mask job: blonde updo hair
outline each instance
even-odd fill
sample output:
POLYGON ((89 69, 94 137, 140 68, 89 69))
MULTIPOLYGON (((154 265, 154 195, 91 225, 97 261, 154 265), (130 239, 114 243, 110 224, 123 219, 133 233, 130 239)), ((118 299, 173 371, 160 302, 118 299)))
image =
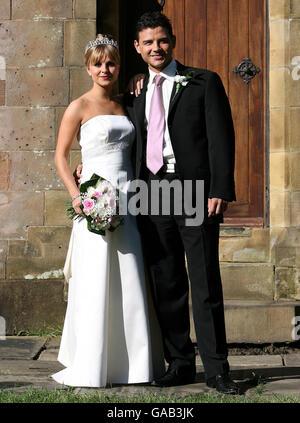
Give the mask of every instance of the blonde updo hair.
MULTIPOLYGON (((90 48, 85 55, 85 66, 88 67, 95 64, 100 63, 107 57, 115 63, 115 64, 120 65, 120 57, 119 50, 114 46, 110 44, 101 44, 90 48)), ((115 41, 114 37, 109 34, 97 34, 96 38, 107 38, 111 40, 115 41)))

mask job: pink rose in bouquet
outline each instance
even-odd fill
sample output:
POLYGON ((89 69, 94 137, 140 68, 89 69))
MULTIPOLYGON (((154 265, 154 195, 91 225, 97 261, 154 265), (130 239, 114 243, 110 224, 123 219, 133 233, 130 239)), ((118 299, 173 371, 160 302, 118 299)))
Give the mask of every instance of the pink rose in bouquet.
POLYGON ((84 208, 87 209, 91 209, 94 207, 94 203, 95 204, 93 199, 87 198, 83 201, 84 208))
POLYGON ((123 222, 124 217, 118 214, 119 204, 119 190, 108 181, 98 175, 93 174, 90 180, 83 183, 80 187, 82 202, 81 208, 83 212, 83 215, 76 214, 71 203, 67 209, 68 215, 72 218, 86 219, 88 224, 88 229, 92 232, 102 235, 105 235, 105 230, 113 231, 123 222))

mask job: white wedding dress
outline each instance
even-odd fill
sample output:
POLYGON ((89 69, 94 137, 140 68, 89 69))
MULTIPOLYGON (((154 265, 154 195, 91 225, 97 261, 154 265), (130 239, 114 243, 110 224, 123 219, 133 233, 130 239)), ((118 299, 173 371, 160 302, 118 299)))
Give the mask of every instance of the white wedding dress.
MULTIPOLYGON (((110 384, 144 383, 153 380, 153 371, 150 332, 143 260, 140 239, 134 216, 127 214, 124 223, 113 232, 108 232, 103 236, 88 231, 86 220, 74 220, 64 272, 66 278, 69 282, 68 302, 58 359, 66 368, 51 376, 57 383, 80 387, 104 387, 110 384)), ((82 182, 88 181, 94 172, 120 188, 120 195, 126 195, 129 183, 118 184, 118 178, 122 172, 127 172, 128 181, 132 180, 131 149, 134 138, 134 128, 127 116, 113 115, 97 115, 83 124, 80 129, 80 141, 83 163, 82 182)), ((157 373, 162 372, 163 358, 159 356, 156 364, 162 368, 157 373)))

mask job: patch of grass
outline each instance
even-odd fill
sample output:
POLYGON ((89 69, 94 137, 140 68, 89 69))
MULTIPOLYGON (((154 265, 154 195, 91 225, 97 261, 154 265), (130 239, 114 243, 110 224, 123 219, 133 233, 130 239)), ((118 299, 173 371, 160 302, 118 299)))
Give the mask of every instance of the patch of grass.
POLYGON ((21 393, 4 390, 0 390, 0 403, 300 403, 300 398, 295 396, 278 395, 262 396, 255 393, 248 396, 235 396, 207 393, 193 394, 183 397, 175 395, 166 395, 159 393, 140 394, 129 396, 114 394, 107 394, 102 391, 82 394, 74 392, 75 388, 68 388, 65 390, 59 390, 49 391, 45 389, 31 388, 21 393))
POLYGON ((55 326, 49 326, 45 324, 43 326, 34 330, 22 329, 24 330, 14 331, 14 336, 37 336, 42 337, 47 336, 49 337, 62 336, 63 324, 59 324, 55 326))
POLYGON ((262 395, 265 391, 266 390, 265 385, 267 381, 267 380, 264 376, 256 374, 257 373, 252 373, 252 377, 250 380, 250 384, 254 385, 256 387, 253 389, 253 393, 254 391, 256 395, 262 395))

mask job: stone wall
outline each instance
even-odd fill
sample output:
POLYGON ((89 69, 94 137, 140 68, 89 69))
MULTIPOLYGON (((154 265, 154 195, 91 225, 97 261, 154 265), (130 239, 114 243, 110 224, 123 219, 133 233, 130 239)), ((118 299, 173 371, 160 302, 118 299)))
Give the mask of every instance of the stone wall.
POLYGON ((269 108, 270 116, 270 152, 269 156, 270 172, 270 237, 271 243, 270 247, 272 260, 275 265, 275 299, 300 299, 299 273, 300 269, 299 251, 300 245, 300 118, 300 2, 296 0, 271 0, 270 5, 270 102, 269 108))
MULTIPOLYGON (((70 233, 70 223, 65 216, 65 206, 68 196, 56 171, 53 160, 58 129, 62 115, 69 102, 90 88, 91 83, 83 64, 84 48, 88 40, 96 38, 96 0, 1 0, 0 7, 0 314, 6 318, 8 334, 28 329, 34 330, 45 325, 55 325, 62 322, 65 310, 63 269, 70 233)), ((70 155, 71 167, 80 160, 79 145, 75 143, 70 155)))

